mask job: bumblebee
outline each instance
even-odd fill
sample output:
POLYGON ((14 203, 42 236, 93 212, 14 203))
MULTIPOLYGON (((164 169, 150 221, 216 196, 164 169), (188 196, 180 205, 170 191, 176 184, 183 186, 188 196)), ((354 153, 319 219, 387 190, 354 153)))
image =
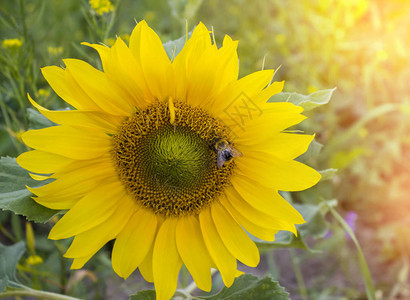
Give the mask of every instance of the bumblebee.
POLYGON ((217 166, 218 168, 222 168, 223 164, 229 162, 235 157, 239 157, 243 156, 243 154, 232 146, 229 142, 223 139, 219 138, 217 138, 215 144, 215 149, 217 152, 217 166))

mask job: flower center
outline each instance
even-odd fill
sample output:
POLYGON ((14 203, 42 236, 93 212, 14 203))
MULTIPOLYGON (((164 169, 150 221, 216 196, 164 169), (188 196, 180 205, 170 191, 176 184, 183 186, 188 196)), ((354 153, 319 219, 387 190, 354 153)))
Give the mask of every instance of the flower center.
POLYGON ((171 117, 168 104, 158 102, 149 106, 145 110, 139 111, 127 119, 121 126, 117 134, 113 136, 113 157, 116 164, 119 177, 127 190, 139 204, 146 208, 151 209, 154 213, 166 216, 198 215, 202 208, 218 198, 228 184, 235 165, 233 160, 225 163, 221 166, 217 166, 218 154, 215 144, 222 139, 229 141, 228 131, 223 124, 198 107, 192 107, 184 103, 175 102, 171 117))

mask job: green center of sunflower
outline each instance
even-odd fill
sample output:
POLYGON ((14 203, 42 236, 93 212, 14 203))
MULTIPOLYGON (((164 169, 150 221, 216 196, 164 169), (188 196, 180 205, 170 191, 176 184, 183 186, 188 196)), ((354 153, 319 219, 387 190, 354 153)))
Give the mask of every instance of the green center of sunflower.
POLYGON ((146 172, 156 177, 159 185, 170 185, 180 188, 189 188, 196 185, 202 178, 203 174, 207 172, 212 161, 208 151, 209 147, 198 135, 183 127, 174 127, 169 125, 156 132, 152 137, 143 141, 142 153, 149 157, 145 166, 146 172))
POLYGON ((166 216, 178 216, 199 214, 202 208, 206 206, 219 197, 228 184, 235 165, 233 161, 225 163, 220 167, 216 166, 218 153, 215 146, 218 140, 229 140, 229 135, 225 126, 203 110, 180 102, 175 103, 175 118, 172 125, 168 104, 158 102, 149 106, 145 110, 139 111, 127 119, 119 129, 118 133, 113 136, 113 155, 119 177, 128 191, 138 203, 158 214, 166 216))

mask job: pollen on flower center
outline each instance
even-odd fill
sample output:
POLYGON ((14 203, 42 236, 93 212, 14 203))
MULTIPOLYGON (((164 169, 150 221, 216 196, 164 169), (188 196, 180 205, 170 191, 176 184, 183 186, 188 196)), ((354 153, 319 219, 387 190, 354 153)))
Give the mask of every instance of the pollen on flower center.
POLYGON ((218 197, 229 183, 229 179, 236 163, 232 162, 223 165, 221 169, 217 167, 217 153, 215 149, 215 142, 219 139, 229 140, 229 135, 225 126, 203 110, 180 102, 174 103, 174 121, 171 125, 169 107, 166 103, 157 102, 131 116, 122 124, 117 134, 113 136, 113 155, 119 176, 128 191, 138 203, 158 214, 166 216, 177 216, 198 214, 202 208, 206 206, 218 197))

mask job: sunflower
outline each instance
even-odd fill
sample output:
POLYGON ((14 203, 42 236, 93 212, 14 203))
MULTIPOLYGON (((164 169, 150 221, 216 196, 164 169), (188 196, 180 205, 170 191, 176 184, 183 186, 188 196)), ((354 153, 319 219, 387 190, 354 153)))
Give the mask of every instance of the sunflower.
POLYGON ((219 270, 225 285, 229 287, 240 273, 237 269, 237 260, 253 268, 259 264, 259 252, 250 235, 272 242, 280 229, 296 233, 295 225, 305 222, 302 217, 277 191, 301 191, 317 183, 321 176, 316 171, 294 159, 305 152, 314 136, 286 133, 285 129, 304 120, 302 108, 289 103, 266 103, 269 98, 282 90, 284 82, 271 82, 274 70, 261 70, 238 80, 237 42, 226 36, 220 49, 212 42, 207 28, 201 23, 197 26, 179 54, 170 60, 159 37, 143 20, 133 30, 128 47, 119 37, 111 48, 102 45, 83 43, 98 51, 102 62, 103 72, 80 60, 64 59, 65 68, 51 66, 41 69, 44 77, 57 94, 75 110, 50 111, 28 98, 44 116, 59 125, 24 133, 22 137, 25 144, 34 149, 20 155, 16 161, 38 179, 50 178, 55 180, 39 188, 30 188, 36 202, 49 208, 67 211, 51 230, 49 239, 74 238, 64 257, 73 258, 72 269, 79 269, 108 241, 115 239, 112 254, 112 267, 119 276, 127 278, 137 267, 147 281, 154 282, 158 299, 170 299, 176 289, 179 270, 184 263, 198 287, 206 292, 211 290, 211 267, 219 270))

